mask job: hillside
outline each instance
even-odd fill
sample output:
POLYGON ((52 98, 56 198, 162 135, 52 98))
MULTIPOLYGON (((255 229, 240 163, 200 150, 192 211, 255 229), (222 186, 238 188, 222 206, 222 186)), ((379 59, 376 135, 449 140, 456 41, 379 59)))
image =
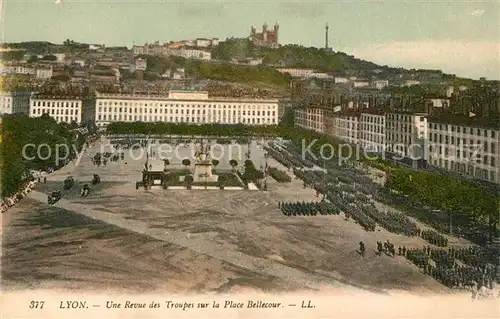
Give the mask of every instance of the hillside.
POLYGON ((290 44, 284 45, 277 49, 272 49, 257 46, 247 39, 230 39, 220 43, 212 52, 212 57, 219 60, 231 60, 234 58, 263 58, 263 64, 286 67, 299 68, 309 68, 324 72, 334 72, 340 74, 358 73, 360 70, 367 74, 371 71, 375 71, 379 73, 386 71, 393 72, 400 69, 390 68, 386 66, 380 66, 372 62, 361 60, 342 52, 328 52, 322 49, 311 47, 306 47, 295 44, 290 44))
MULTIPOLYGON (((436 87, 445 82, 456 87, 463 86, 471 87, 476 81, 469 79, 459 78, 454 75, 444 74, 441 70, 410 69, 396 68, 378 65, 374 63, 360 59, 342 52, 329 52, 322 49, 291 44, 284 45, 276 49, 256 46, 247 38, 237 39, 232 38, 220 43, 212 51, 212 61, 205 61, 187 60, 173 56, 144 56, 149 61, 145 79, 154 79, 162 75, 167 69, 176 68, 185 68, 188 75, 197 78, 203 78, 256 85, 264 85, 284 89, 289 87, 290 77, 278 73, 274 68, 278 67, 301 68, 313 69, 318 72, 332 73, 336 76, 355 76, 368 79, 386 79, 397 85, 406 79, 417 80, 435 87, 433 88, 425 87, 408 89, 404 88, 398 89, 394 93, 409 93, 405 91, 418 91, 427 95, 436 95, 436 87), (262 59, 262 65, 258 67, 252 67, 228 64, 232 59, 251 58, 262 59)), ((68 40, 63 44, 56 44, 40 41, 1 44, 1 48, 19 49, 24 51, 18 51, 0 52, 2 60, 21 60, 24 53, 41 54, 49 54, 58 52, 73 53, 86 51, 86 44, 76 43, 68 40)), ((120 52, 126 52, 127 48, 114 48, 120 52)), ((437 90, 442 91, 442 87, 437 90)))

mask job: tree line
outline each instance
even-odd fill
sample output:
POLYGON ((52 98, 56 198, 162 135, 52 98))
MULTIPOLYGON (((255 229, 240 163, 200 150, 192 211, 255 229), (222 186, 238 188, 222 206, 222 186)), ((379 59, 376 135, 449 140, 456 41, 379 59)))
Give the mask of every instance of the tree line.
POLYGON ((27 116, 11 116, 2 119, 2 143, 0 147, 1 157, 1 183, 2 185, 1 194, 3 198, 11 196, 21 189, 26 182, 32 177, 30 173, 31 170, 42 170, 57 169, 66 163, 57 160, 57 155, 62 158, 72 159, 76 157, 76 152, 80 151, 83 145, 85 137, 70 130, 70 125, 63 123, 59 124, 53 119, 48 116, 44 116, 37 118, 31 118, 27 116), (69 148, 69 153, 65 154, 66 147, 62 146, 56 151, 57 145, 65 145, 69 148), (49 145, 47 147, 38 147, 43 144, 49 145), (23 154, 23 149, 25 149, 25 157, 23 154))
POLYGON ((415 171, 400 167, 390 169, 387 175, 385 186, 389 189, 394 190, 401 194, 410 196, 412 199, 417 200, 432 208, 442 211, 469 217, 476 221, 488 223, 490 227, 495 227, 499 221, 500 200, 500 196, 492 190, 479 187, 465 181, 424 171, 415 171))

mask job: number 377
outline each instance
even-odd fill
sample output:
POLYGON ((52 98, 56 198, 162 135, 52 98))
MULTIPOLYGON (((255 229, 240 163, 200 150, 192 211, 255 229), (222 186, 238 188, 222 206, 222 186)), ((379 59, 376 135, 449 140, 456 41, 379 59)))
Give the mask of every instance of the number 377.
POLYGON ((29 305, 29 308, 32 309, 43 309, 44 303, 44 301, 31 301, 29 305))

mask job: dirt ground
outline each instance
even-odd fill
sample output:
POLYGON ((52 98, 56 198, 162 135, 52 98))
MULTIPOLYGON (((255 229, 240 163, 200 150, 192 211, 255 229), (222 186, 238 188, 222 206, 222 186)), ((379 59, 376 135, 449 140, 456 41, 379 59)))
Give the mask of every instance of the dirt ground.
MULTIPOLYGON (((135 189, 135 181, 139 180, 144 161, 130 158, 98 168, 93 166, 90 159, 97 149, 93 148, 86 153, 78 165, 71 164, 48 177, 48 184, 39 184, 29 197, 2 215, 2 288, 13 290, 31 288, 42 289, 168 291, 177 293, 198 292, 206 293, 234 292, 242 289, 269 292, 307 290, 361 290, 382 293, 393 291, 407 291, 418 294, 446 293, 450 291, 403 258, 375 255, 376 242, 390 239, 396 246, 421 247, 428 244, 420 239, 391 234, 382 229, 369 233, 353 222, 340 216, 285 217, 277 207, 278 202, 319 200, 311 189, 303 189, 300 180, 282 184, 268 178, 268 191, 172 190, 153 189, 148 191, 135 189), (69 174, 75 177, 79 185, 89 181, 93 173, 100 174, 102 183, 93 188, 89 197, 81 199, 77 187, 64 193, 61 201, 53 206, 46 205, 46 193, 61 186, 63 179, 69 174), (364 241, 368 253, 363 257, 356 252, 359 241, 364 241)), ((262 161, 259 151, 252 152, 253 161, 262 161)), ((284 170, 278 163, 270 159, 269 164, 284 170)))

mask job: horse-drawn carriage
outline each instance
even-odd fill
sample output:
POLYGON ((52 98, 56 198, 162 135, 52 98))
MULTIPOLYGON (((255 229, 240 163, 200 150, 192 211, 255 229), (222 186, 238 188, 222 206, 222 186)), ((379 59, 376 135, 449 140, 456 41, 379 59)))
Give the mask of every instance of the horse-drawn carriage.
POLYGON ((55 203, 60 200, 62 196, 62 192, 59 190, 53 190, 48 196, 48 204, 51 205, 55 203))
POLYGON ((88 196, 90 192, 90 188, 88 184, 84 184, 84 185, 81 191, 81 196, 84 197, 88 196))
POLYGON ((75 184, 75 182, 73 178, 74 177, 68 176, 64 181, 64 190, 68 190, 72 188, 75 184))

